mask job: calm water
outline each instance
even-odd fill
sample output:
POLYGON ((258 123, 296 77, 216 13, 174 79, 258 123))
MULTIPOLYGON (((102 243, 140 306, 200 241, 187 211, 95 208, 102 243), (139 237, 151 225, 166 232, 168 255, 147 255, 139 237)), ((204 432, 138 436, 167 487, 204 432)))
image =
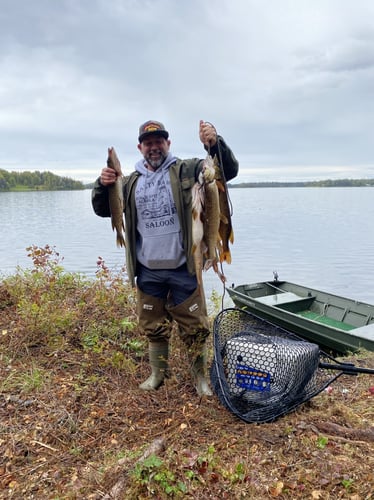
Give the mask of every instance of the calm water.
MULTIPOLYGON (((223 267, 229 283, 238 284, 272 279, 274 269, 278 272, 280 279, 296 282, 374 304, 374 188, 257 188, 253 189, 230 189, 230 195, 234 209, 233 222, 235 240, 232 250, 233 263, 223 267)), ((124 263, 124 251, 117 248, 109 219, 98 218, 92 211, 90 200, 91 191, 54 192, 0 193, 1 234, 0 245, 0 273, 4 275, 13 273, 17 266, 33 267, 25 249, 32 244, 39 246, 52 245, 64 257, 63 265, 67 271, 81 272, 90 276, 95 275, 97 257, 101 256, 110 268, 119 269, 124 263)), ((211 270, 204 274, 205 286, 208 297, 212 290, 223 293, 222 284, 211 270)))

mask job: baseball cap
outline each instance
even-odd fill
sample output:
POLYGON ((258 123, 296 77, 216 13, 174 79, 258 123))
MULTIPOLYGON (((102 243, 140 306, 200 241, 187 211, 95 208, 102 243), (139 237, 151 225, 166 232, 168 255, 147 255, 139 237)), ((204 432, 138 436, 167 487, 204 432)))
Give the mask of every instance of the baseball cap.
POLYGON ((140 144, 147 136, 155 134, 160 135, 166 139, 168 139, 169 135, 168 131, 167 131, 162 123, 157 121, 151 120, 150 120, 142 124, 139 128, 139 135, 138 139, 140 144))

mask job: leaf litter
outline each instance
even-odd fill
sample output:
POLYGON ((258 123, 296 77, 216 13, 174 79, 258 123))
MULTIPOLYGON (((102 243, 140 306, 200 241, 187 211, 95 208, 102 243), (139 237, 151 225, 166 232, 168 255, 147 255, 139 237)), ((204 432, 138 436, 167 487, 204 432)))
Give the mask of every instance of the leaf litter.
MULTIPOLYGON (((17 276, 0 280, 0 498, 19 499, 144 499, 148 498, 239 499, 331 499, 368 500, 373 498, 374 470, 374 407, 373 380, 370 375, 342 376, 326 390, 293 412, 269 424, 246 424, 228 412, 216 397, 203 399, 197 396, 193 387, 183 346, 174 335, 172 341, 171 376, 157 392, 143 393, 137 386, 149 373, 145 344, 136 327, 118 326, 124 317, 136 324, 131 290, 123 291, 121 282, 109 274, 101 260, 98 281, 76 285, 71 276, 61 277, 59 268, 46 276, 43 268, 38 283, 52 303, 51 281, 64 280, 64 300, 61 295, 56 300, 65 302, 71 313, 65 324, 38 337, 36 321, 32 314, 41 304, 34 276, 21 272, 17 276), (20 300, 27 296, 36 304, 27 318, 20 312, 20 300), (85 304, 76 305, 84 292, 85 304)), ((362 352, 343 359, 374 369, 374 353, 362 352)))

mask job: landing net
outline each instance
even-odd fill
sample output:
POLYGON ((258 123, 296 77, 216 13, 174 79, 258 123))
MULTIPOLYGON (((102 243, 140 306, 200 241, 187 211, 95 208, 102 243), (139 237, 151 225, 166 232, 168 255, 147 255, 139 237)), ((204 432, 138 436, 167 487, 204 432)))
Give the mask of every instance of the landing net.
POLYGON ((213 332, 214 336, 214 359, 211 367, 210 376, 213 389, 225 407, 246 422, 269 422, 289 412, 318 394, 343 373, 319 367, 322 362, 334 359, 319 349, 318 345, 305 341, 292 333, 265 321, 242 309, 230 308, 220 312, 215 319, 213 332))

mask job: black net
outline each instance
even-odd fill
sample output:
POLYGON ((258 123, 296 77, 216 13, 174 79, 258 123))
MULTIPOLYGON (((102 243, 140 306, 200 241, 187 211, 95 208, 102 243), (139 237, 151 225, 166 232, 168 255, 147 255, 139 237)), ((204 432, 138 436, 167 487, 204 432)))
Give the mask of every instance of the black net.
POLYGON ((321 362, 334 359, 319 349, 318 345, 305 341, 294 334, 263 320, 244 310, 231 308, 223 310, 214 320, 214 358, 210 373, 212 386, 220 401, 232 412, 240 418, 248 422, 269 422, 289 412, 319 393, 343 373, 320 367, 321 362))

